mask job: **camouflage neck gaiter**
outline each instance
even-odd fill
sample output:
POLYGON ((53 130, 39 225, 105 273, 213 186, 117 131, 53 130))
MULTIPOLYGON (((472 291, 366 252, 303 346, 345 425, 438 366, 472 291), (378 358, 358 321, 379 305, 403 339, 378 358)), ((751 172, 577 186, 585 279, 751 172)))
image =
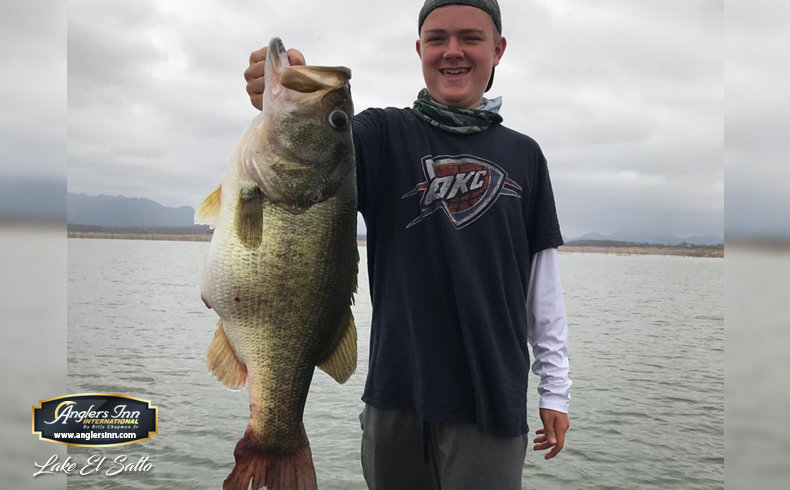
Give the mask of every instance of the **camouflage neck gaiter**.
POLYGON ((495 112, 484 110, 450 107, 439 103, 429 95, 427 89, 422 89, 411 110, 418 117, 424 120, 433 126, 448 132, 456 134, 469 134, 478 133, 486 130, 493 124, 501 123, 503 118, 495 112))

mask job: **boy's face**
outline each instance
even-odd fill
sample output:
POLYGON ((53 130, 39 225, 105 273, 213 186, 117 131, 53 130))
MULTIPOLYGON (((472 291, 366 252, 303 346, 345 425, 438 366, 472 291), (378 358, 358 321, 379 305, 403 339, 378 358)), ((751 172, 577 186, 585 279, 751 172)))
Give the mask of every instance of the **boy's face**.
POLYGON ((475 7, 464 5, 448 5, 437 8, 429 13, 422 26, 416 48, 422 62, 422 68, 427 90, 438 102, 452 107, 477 108, 480 104, 493 67, 498 65, 506 46, 506 40, 498 34, 490 16, 482 10, 475 7))

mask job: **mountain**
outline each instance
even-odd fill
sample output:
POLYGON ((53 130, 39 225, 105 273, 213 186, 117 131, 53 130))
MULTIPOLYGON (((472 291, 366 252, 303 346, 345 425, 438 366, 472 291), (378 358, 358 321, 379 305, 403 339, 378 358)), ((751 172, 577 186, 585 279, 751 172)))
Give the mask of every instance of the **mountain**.
POLYGON ((188 206, 174 207, 166 207, 152 200, 145 198, 130 198, 122 196, 111 196, 103 195, 95 196, 67 193, 67 225, 91 225, 120 228, 125 227, 173 227, 192 226, 194 222, 194 209, 188 206))
POLYGON ((683 243, 702 246, 709 245, 720 245, 724 243, 723 237, 713 235, 695 235, 687 237, 681 237, 671 234, 644 233, 636 232, 619 231, 609 235, 605 235, 595 232, 586 234, 570 241, 592 240, 603 241, 601 240, 629 242, 648 244, 679 245, 683 243))
MULTIPOLYGON (((68 193, 66 197, 67 205, 67 225, 95 226, 114 228, 193 227, 194 208, 188 206, 166 207, 150 199, 108 195, 90 196, 83 194, 68 193)), ((607 241, 630 242, 641 244, 679 245, 683 243, 700 246, 723 244, 723 237, 712 235, 681 237, 676 235, 619 231, 613 234, 605 235, 597 232, 589 233, 574 239, 564 241, 569 244, 575 241, 607 241)), ((19 200, 10 197, 21 192, 13 186, 7 185, 6 193, 7 200, 0 192, 0 206, 5 201, 9 201, 6 207, 19 200)), ((54 202, 48 207, 56 210, 58 192, 51 192, 50 196, 54 202)), ((49 186, 57 190, 56 182, 49 186)), ((27 196, 29 192, 21 191, 27 196)))

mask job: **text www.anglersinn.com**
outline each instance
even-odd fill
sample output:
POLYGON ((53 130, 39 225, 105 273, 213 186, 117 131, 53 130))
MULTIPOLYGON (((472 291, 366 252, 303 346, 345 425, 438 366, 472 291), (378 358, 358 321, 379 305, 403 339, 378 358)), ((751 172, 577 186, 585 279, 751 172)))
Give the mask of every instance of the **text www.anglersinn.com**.
POLYGON ((74 433, 54 433, 54 438, 59 440, 80 439, 88 440, 95 439, 136 439, 138 436, 134 433, 124 433, 104 432, 88 431, 90 432, 74 433))

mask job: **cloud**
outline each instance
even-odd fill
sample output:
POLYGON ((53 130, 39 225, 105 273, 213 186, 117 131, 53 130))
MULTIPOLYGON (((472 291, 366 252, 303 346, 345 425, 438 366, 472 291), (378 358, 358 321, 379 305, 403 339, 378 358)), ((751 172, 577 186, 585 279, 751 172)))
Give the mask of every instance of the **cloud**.
POLYGON ((506 93, 506 100, 523 100, 527 109, 513 113, 507 108, 506 122, 538 139, 549 160, 562 222, 577 230, 615 231, 629 225, 648 231, 679 232, 690 227, 689 212, 706 218, 692 220, 700 233, 721 233, 723 216, 723 133, 722 116, 723 92, 722 5, 718 2, 690 2, 670 5, 647 2, 545 2, 524 2, 523 15, 534 20, 525 26, 526 35, 518 44, 511 42, 498 73, 521 81, 520 93, 506 93), (635 209, 641 213, 641 220, 626 219, 635 209), (519 61, 513 66, 506 63, 515 56, 519 61))
MULTIPOLYGON (((255 113, 246 96, 242 75, 249 53, 276 35, 303 52, 310 64, 349 65, 356 111, 372 106, 409 106, 423 84, 419 60, 415 51, 416 19, 422 1, 375 3, 356 0, 341 2, 272 2, 100 1, 76 0, 69 4, 69 190, 150 197, 167 205, 195 204, 219 182, 238 138, 255 113)), ((549 160, 561 221, 567 230, 613 232, 628 225, 670 232, 713 233, 722 230, 723 163, 723 9, 721 3, 701 0, 668 4, 643 1, 600 2, 561 0, 523 2, 502 0, 503 30, 509 41, 491 95, 503 95, 505 125, 537 138, 549 160), (628 217, 641 212, 641 219, 628 217)))

